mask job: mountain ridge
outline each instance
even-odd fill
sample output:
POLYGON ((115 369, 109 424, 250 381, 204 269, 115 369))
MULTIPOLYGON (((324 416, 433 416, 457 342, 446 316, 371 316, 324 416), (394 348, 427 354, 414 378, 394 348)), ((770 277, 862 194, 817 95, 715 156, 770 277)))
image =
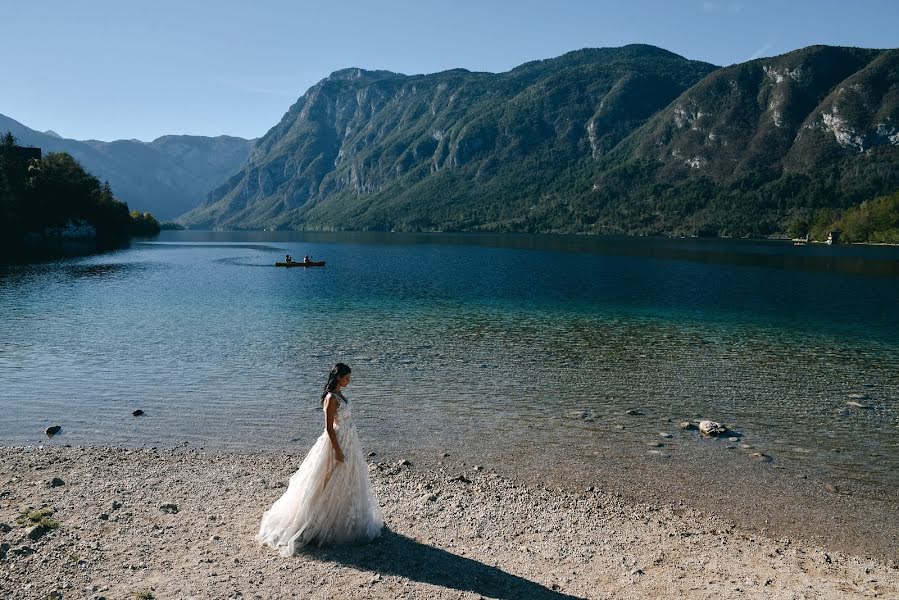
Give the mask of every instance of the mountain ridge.
POLYGON ((0 114, 0 133, 11 131, 20 144, 40 147, 43 152, 68 152, 98 179, 109 181, 117 197, 128 203, 131 208, 152 213, 161 219, 173 219, 200 203, 208 191, 223 181, 242 165, 249 153, 254 141, 232 136, 163 135, 150 142, 138 140, 115 140, 111 142, 96 140, 76 140, 34 130, 5 115, 0 114))
MULTIPOLYGON (((366 209, 341 202, 349 196, 388 193, 401 178, 406 192, 431 176, 450 181, 456 174, 444 175, 445 170, 462 169, 467 180, 493 184, 549 168, 551 163, 575 160, 588 148, 591 155, 605 152, 690 85, 717 67, 649 46, 636 45, 619 48, 576 50, 556 58, 526 63, 499 74, 454 69, 435 74, 407 76, 390 72, 369 72, 355 68, 341 70, 315 84, 292 105, 278 124, 257 142, 246 166, 209 195, 207 203, 185 216, 187 223, 229 227, 296 227, 312 221, 325 205, 334 205, 341 219, 366 209), (595 124, 590 138, 573 129, 573 118, 595 124), (621 104, 633 100, 632 107, 621 104)), ((399 227, 441 227, 428 217, 414 214, 399 227)), ((448 203, 465 212, 465 193, 454 193, 448 203)), ((382 222, 361 224, 365 228, 396 228, 378 215, 369 216, 382 222)))

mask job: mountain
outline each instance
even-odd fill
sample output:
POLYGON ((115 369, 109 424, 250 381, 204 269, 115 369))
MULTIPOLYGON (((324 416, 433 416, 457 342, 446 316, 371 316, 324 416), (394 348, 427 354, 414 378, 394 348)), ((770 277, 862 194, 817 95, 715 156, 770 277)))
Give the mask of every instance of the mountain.
POLYGON ((818 46, 722 68, 690 60, 653 46, 633 45, 620 48, 578 50, 553 59, 531 62, 501 74, 458 71, 409 76, 388 72, 351 69, 336 72, 309 89, 256 145, 242 169, 209 194, 207 202, 183 217, 188 224, 225 228, 459 230, 763 236, 783 232, 792 224, 826 228, 841 211, 863 200, 899 190, 899 51, 818 46))
POLYGON ((518 229, 548 182, 574 162, 598 159, 716 67, 687 59, 653 46, 634 45, 621 48, 580 50, 552 59, 527 63, 503 74, 479 73, 458 69, 435 74, 408 76, 387 71, 339 70, 309 89, 255 146, 245 167, 208 195, 208 201, 182 218, 189 224, 228 228, 403 229, 518 229))
POLYGON ((8 117, 0 115, 0 133, 12 132, 20 144, 40 147, 43 152, 67 152, 81 163, 83 167, 101 180, 108 180, 117 198, 128 203, 131 208, 150 212, 160 219, 171 219, 200 204, 209 190, 219 185, 245 163, 254 141, 228 136, 211 137, 179 135, 162 137, 147 143, 136 140, 124 140, 104 142, 94 140, 80 141, 63 138, 51 131, 42 133, 31 129, 8 117))
POLYGON ((591 169, 593 191, 577 203, 595 228, 645 233, 673 232, 742 235, 764 235, 782 230, 790 217, 811 221, 818 212, 839 211, 867 199, 899 190, 899 50, 875 50, 814 46, 771 58, 754 60, 715 71, 680 96, 619 145, 611 155, 591 169))

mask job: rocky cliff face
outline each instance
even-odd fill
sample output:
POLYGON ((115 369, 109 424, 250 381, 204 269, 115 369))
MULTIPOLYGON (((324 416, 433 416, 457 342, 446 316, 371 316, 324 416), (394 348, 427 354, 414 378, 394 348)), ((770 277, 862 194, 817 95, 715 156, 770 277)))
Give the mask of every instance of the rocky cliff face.
POLYGON ((100 179, 109 181, 117 198, 127 202, 131 208, 150 212, 160 219, 172 219, 201 203, 210 189, 220 184, 244 164, 254 141, 226 136, 212 137, 194 136, 165 136, 148 143, 135 140, 120 140, 112 142, 103 142, 95 140, 81 141, 63 138, 52 132, 37 132, 10 118, 0 115, 0 134, 10 130, 22 144, 40 147, 45 152, 67 152, 80 162, 85 169, 100 179))
POLYGON ((665 233, 762 236, 784 231, 787 222, 820 219, 875 196, 890 194, 899 188, 899 51, 814 46, 771 58, 760 59, 717 70, 681 95, 617 147, 611 156, 590 166, 591 194, 576 195, 578 211, 589 216, 583 220, 592 230, 650 234, 665 233))
POLYGON ((185 216, 188 223, 225 227, 275 227, 436 229, 504 218, 496 208, 471 198, 484 194, 496 198, 537 188, 580 159, 603 157, 638 126, 715 68, 709 64, 691 61, 652 46, 629 46, 625 48, 582 50, 554 59, 532 62, 502 74, 474 73, 462 70, 414 76, 349 69, 337 72, 313 86, 257 144, 246 166, 210 195, 208 203, 185 216))
POLYGON ((718 70, 693 87, 656 116, 620 150, 632 157, 655 159, 664 164, 668 173, 690 171, 720 180, 756 170, 804 172, 827 166, 834 161, 872 151, 879 147, 899 145, 899 50, 884 51, 817 46, 766 59, 760 59, 718 70))

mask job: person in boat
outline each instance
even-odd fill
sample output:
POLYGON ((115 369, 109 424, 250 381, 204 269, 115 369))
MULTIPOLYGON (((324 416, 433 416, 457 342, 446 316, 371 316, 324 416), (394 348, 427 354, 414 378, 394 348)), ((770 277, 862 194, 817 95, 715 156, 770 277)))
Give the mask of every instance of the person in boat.
POLYGON ((291 263, 292 261, 292 257, 288 254, 287 253, 285 262, 287 263, 291 263))
POLYGON ((308 255, 304 255, 303 261, 304 263, 308 263, 311 262, 311 257, 308 255))

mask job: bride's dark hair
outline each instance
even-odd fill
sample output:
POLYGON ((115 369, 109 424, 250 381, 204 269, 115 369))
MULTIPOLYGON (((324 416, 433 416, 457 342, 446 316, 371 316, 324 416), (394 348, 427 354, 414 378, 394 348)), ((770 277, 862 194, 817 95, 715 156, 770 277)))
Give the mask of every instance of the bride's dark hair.
POLYGON ((328 393, 333 392, 336 387, 338 379, 343 377, 346 375, 351 373, 351 368, 347 365, 343 363, 337 363, 330 371, 327 383, 324 388, 321 398, 322 404, 328 393))

